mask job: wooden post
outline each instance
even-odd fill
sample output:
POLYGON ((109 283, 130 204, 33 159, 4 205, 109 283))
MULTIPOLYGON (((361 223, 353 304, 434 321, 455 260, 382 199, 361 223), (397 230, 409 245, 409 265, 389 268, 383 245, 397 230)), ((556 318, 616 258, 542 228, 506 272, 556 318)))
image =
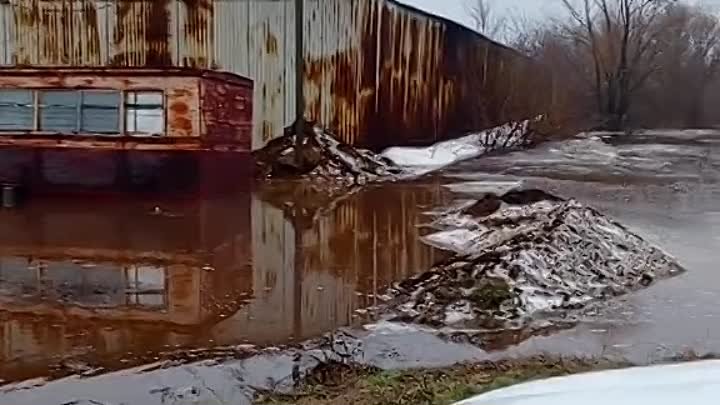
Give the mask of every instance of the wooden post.
POLYGON ((303 161, 302 154, 300 150, 304 141, 305 130, 304 115, 305 108, 304 91, 304 0, 295 0, 295 24, 296 46, 295 52, 296 72, 296 115, 295 126, 296 142, 295 147, 297 167, 302 167, 304 163, 303 161))

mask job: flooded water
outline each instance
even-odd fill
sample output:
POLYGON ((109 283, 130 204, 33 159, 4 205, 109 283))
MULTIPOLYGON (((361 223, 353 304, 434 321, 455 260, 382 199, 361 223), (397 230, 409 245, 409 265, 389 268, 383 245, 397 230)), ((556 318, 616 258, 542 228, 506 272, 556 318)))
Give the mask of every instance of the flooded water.
POLYGON ((275 183, 254 192, 221 199, 184 201, 93 200, 83 201, 31 201, 19 209, 0 211, 0 377, 4 382, 0 404, 113 404, 248 403, 248 387, 271 387, 289 376, 298 361, 292 350, 244 354, 242 344, 263 346, 298 342, 344 326, 370 323, 361 309, 376 304, 375 295, 393 282, 427 269, 445 255, 419 242, 425 212, 455 199, 478 195, 501 182, 517 181, 592 205, 676 256, 689 272, 648 289, 586 310, 584 320, 573 328, 544 330, 542 336, 503 336, 483 349, 444 340, 430 332, 382 323, 354 330, 362 343, 366 362, 386 367, 449 364, 457 361, 548 352, 587 355, 616 355, 642 362, 685 351, 720 352, 720 307, 720 275, 716 274, 720 245, 720 133, 667 131, 629 138, 596 136, 546 145, 534 150, 467 161, 424 183, 379 185, 339 199, 319 201, 293 184, 275 183))
POLYGON ((353 322, 354 310, 373 305, 375 292, 429 266, 442 255, 418 242, 421 211, 437 203, 444 191, 437 184, 372 189, 320 206, 314 213, 309 206, 293 216, 288 210, 287 185, 271 185, 255 193, 214 200, 184 201, 91 200, 87 201, 48 200, 34 201, 19 209, 0 211, 0 346, 0 377, 6 382, 95 370, 98 366, 107 371, 169 358, 185 350, 242 344, 271 345, 307 339, 353 322))
POLYGON ((542 188, 565 197, 572 197, 591 205, 610 215, 676 257, 689 272, 679 277, 661 282, 648 289, 587 310, 587 321, 570 330, 548 336, 529 339, 517 346, 496 354, 502 356, 549 352, 574 355, 608 355, 624 357, 636 362, 647 362, 690 351, 699 353, 720 352, 720 325, 715 321, 720 318, 720 276, 717 265, 720 253, 720 134, 709 131, 656 131, 643 136, 599 138, 594 137, 544 146, 540 149, 464 163, 447 175, 459 182, 452 189, 471 188, 473 183, 487 178, 520 180, 533 187, 542 188))

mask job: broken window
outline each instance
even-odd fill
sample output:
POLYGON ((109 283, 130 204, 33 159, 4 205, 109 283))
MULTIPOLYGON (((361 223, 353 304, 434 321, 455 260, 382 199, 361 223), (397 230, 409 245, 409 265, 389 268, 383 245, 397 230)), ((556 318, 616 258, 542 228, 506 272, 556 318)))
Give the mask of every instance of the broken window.
POLYGON ((125 129, 128 134, 141 136, 146 135, 153 135, 158 136, 164 134, 165 130, 164 96, 162 92, 158 91, 134 91, 126 93, 125 102, 125 129))
POLYGON ((99 90, 86 90, 81 93, 82 100, 81 105, 81 126, 80 131, 84 133, 94 133, 119 134, 120 130, 120 107, 121 97, 119 91, 99 90))
POLYGON ((31 90, 11 89, 0 90, 0 131, 29 131, 34 129, 34 108, 33 93, 31 90))
POLYGON ((79 92, 70 90, 51 90, 49 91, 41 91, 39 95, 40 121, 39 130, 46 132, 71 133, 78 132, 80 119, 79 115, 80 97, 79 92))

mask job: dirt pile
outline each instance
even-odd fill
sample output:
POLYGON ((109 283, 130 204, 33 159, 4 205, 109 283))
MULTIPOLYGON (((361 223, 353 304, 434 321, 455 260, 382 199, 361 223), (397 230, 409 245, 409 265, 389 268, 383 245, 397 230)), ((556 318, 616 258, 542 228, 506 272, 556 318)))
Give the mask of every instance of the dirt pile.
POLYGON ((425 148, 401 147, 389 148, 380 155, 371 151, 354 147, 339 141, 334 134, 312 123, 308 122, 303 125, 304 136, 298 146, 295 125, 286 128, 282 137, 272 140, 262 149, 253 153, 259 176, 265 179, 272 178, 304 177, 315 181, 328 182, 343 185, 361 185, 372 182, 414 178, 462 160, 471 158, 495 151, 509 150, 531 146, 539 137, 543 121, 541 116, 532 120, 512 122, 462 137, 441 142, 425 148), (417 170, 417 166, 425 166, 430 169, 417 170))
POLYGON ((537 190, 509 191, 502 196, 488 195, 479 201, 464 204, 437 215, 430 225, 435 231, 424 238, 427 243, 456 254, 427 272, 397 284, 390 291, 390 304, 398 312, 394 320, 461 329, 488 330, 524 327, 532 317, 543 313, 550 314, 581 308, 593 301, 607 299, 646 287, 657 280, 681 273, 683 269, 674 259, 622 226, 595 210, 572 200, 564 200, 537 190))
POLYGON ((368 150, 358 149, 337 140, 333 134, 310 122, 304 124, 304 135, 301 143, 298 147, 294 125, 286 128, 284 136, 270 141, 263 149, 253 152, 259 175, 266 178, 306 176, 314 180, 324 180, 343 183, 350 185, 390 179, 403 174, 403 169, 396 165, 391 161, 368 150))

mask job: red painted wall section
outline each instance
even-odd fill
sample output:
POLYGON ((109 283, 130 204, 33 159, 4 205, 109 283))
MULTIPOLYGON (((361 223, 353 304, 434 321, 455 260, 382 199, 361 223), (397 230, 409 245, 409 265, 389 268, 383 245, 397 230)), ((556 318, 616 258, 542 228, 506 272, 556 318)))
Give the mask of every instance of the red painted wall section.
POLYGON ((213 78, 202 78, 201 83, 201 98, 200 103, 202 112, 201 119, 201 130, 204 142, 210 144, 232 144, 241 149, 250 150, 252 141, 253 93, 253 85, 251 81, 229 81, 213 78))

